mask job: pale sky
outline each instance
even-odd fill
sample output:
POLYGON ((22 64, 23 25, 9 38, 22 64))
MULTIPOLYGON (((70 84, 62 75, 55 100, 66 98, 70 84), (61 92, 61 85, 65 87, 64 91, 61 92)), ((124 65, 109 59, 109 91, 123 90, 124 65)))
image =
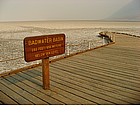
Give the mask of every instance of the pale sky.
POLYGON ((96 20, 103 19, 111 15, 127 4, 134 0, 0 0, 0 21, 23 21, 42 20, 96 20))

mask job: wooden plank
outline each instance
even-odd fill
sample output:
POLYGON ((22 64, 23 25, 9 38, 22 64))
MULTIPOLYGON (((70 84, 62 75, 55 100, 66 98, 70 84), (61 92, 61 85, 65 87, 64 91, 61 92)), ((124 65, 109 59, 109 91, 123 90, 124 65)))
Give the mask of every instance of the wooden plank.
MULTIPOLYGON (((71 92, 72 91, 72 88, 71 91, 69 87, 67 91, 66 88, 67 90, 67 86, 64 86, 63 83, 60 83, 56 81, 52 81, 51 79, 51 83, 54 83, 54 85, 59 83, 59 87, 62 87, 60 89, 64 90, 65 91, 70 92, 73 94, 74 94, 82 98, 84 98, 84 96, 81 97, 82 94, 75 94, 75 92, 71 92)), ((86 104, 96 104, 92 101, 88 101, 87 99, 86 104)), ((37 80, 40 80, 41 77, 39 76, 35 78, 39 79, 37 80)), ((27 73, 30 75, 31 77, 31 73, 27 73)), ((75 90, 74 89, 74 91, 75 91, 75 90)), ((80 98, 80 100, 81 100, 81 99, 80 98)), ((85 103, 85 100, 84 101, 85 103)))
POLYGON ((110 55, 114 55, 118 54, 120 56, 124 55, 125 56, 129 56, 127 55, 131 56, 129 57, 140 58, 139 53, 140 55, 140 50, 139 52, 137 47, 137 49, 129 50, 128 47, 122 48, 123 47, 113 46, 111 47, 107 47, 104 49, 100 49, 100 51, 98 50, 97 52, 102 52, 104 54, 108 54, 108 52, 112 54, 110 55))
MULTIPOLYGON (((136 99, 130 98, 126 96, 122 96, 117 94, 115 94, 110 91, 105 91, 104 89, 100 89, 97 87, 96 89, 96 87, 91 85, 91 84, 90 85, 88 81, 86 84, 83 80, 82 82, 76 81, 76 78, 75 80, 73 76, 71 80, 69 76, 69 79, 66 79, 66 75, 65 78, 63 76, 63 80, 66 82, 70 82, 74 84, 74 86, 76 85, 80 87, 91 91, 91 94, 94 94, 94 96, 98 97, 105 100, 112 102, 115 104, 127 104, 131 103, 132 104, 136 104, 140 103, 140 101, 139 101, 136 99)), ((57 78, 55 77, 59 78, 58 77, 61 79, 62 75, 59 76, 58 73, 56 76, 56 73, 54 77, 57 78)), ((88 90, 87 93, 90 93, 88 90)), ((91 82, 92 84, 92 81, 90 81, 91 82)))
MULTIPOLYGON (((73 101, 70 101, 70 103, 66 103, 66 104, 78 104, 81 103, 80 101, 84 101, 85 104, 93 104, 93 102, 87 101, 77 98, 77 97, 73 98, 74 99, 74 102, 76 101, 76 103, 73 103, 73 101), (78 100, 77 99, 78 99, 78 100), (78 103, 77 103, 78 102, 78 103)), ((65 93, 65 94, 69 92, 65 92, 65 87, 64 86, 60 93, 59 93, 61 95, 65 93), (62 91, 64 91, 64 93, 62 91)), ((27 74, 26 77, 28 77, 29 78, 30 76, 34 76, 29 71, 28 74, 26 73, 27 74), (30 75, 28 76, 28 75, 30 75)), ((35 80, 37 80, 38 79, 39 82, 41 78, 41 76, 39 76, 37 77, 37 76, 35 76, 36 78, 35 80)), ((62 100, 62 96, 61 99, 59 98, 58 93, 57 94, 55 98, 59 98, 59 100, 62 100)), ((54 89, 51 89, 54 92, 55 90, 54 89)), ((71 95, 72 96, 71 94, 67 95, 68 96, 71 95)), ((52 85, 51 85, 52 88, 52 85)), ((68 98, 68 97, 65 97, 68 98)), ((52 83, 52 81, 51 82, 52 83)), ((54 87, 54 86, 53 86, 54 87)), ((55 94, 54 94, 55 95, 55 94)), ((71 100, 71 99, 70 99, 71 100)), ((83 103, 83 102, 82 103, 83 103)))
MULTIPOLYGON (((80 98, 80 97, 75 95, 69 91, 65 91, 65 89, 64 88, 60 89, 62 88, 58 85, 60 84, 52 81, 51 82, 51 90, 57 93, 57 96, 59 94, 65 97, 70 99, 71 100, 73 101, 70 101, 70 105, 83 105, 88 104, 92 105, 94 103, 92 102, 91 102, 82 98, 80 98)), ((68 104, 67 101, 66 103, 68 104)))
POLYGON ((61 60, 62 61, 64 62, 68 60, 74 61, 72 60, 77 61, 81 62, 80 63, 82 62, 89 63, 93 65, 94 62, 94 65, 98 65, 98 67, 100 63, 101 65, 102 66, 110 68, 120 68, 118 69, 124 71, 124 69, 127 73, 127 71, 133 73, 133 70, 137 71, 138 68, 138 64, 137 66, 130 65, 128 62, 127 64, 125 63, 115 62, 110 59, 111 60, 106 60, 102 58, 98 57, 96 57, 93 55, 95 54, 91 55, 88 53, 84 53, 81 57, 81 55, 74 56, 71 58, 69 58, 61 60))
MULTIPOLYGON (((54 81, 51 81, 51 90, 55 92, 56 92, 57 89, 58 94, 60 94, 67 97, 67 98, 71 98, 70 99, 75 101, 76 103, 74 104, 93 104, 93 102, 91 102, 78 96, 74 94, 69 91, 65 91, 65 88, 61 85, 61 82, 60 84, 54 81), (62 86, 62 88, 60 87, 62 86)), ((30 71, 36 75, 38 75, 38 77, 35 76, 39 81, 41 77, 40 67, 37 68, 32 71, 30 71)), ((28 74, 31 76, 32 76, 29 72, 28 74)))
MULTIPOLYGON (((137 96, 133 94, 131 94, 127 95, 129 96, 125 95, 126 96, 122 95, 126 93, 120 94, 118 94, 119 91, 117 90, 115 91, 111 89, 110 90, 105 87, 100 85, 94 84, 94 80, 93 82, 92 79, 85 79, 79 76, 79 77, 76 76, 69 72, 70 73, 63 71, 61 71, 57 69, 57 71, 53 70, 52 70, 53 72, 51 73, 55 73, 56 76, 60 75, 61 78, 64 74, 66 76, 62 78, 65 80, 66 77, 71 80, 72 83, 73 81, 73 84, 78 84, 76 85, 83 86, 85 88, 87 88, 94 92, 96 92, 100 97, 100 94, 105 95, 107 95, 103 97, 105 97, 105 99, 111 98, 109 100, 117 104, 124 104, 133 103, 133 102, 137 104, 139 101, 140 103, 140 95, 138 96, 137 96), (128 102, 128 100, 130 101, 132 102, 128 102), (77 81, 77 83, 74 82, 77 81)), ((54 77, 56 77, 55 75, 54 77)))
POLYGON ((118 85, 118 86, 126 88, 132 90, 140 92, 140 90, 139 85, 134 84, 132 83, 128 83, 130 82, 120 80, 114 79, 110 77, 105 76, 104 74, 99 74, 101 75, 95 74, 98 72, 93 72, 88 70, 88 69, 85 68, 84 70, 81 68, 75 67, 71 65, 70 67, 70 65, 65 63, 63 67, 64 67, 66 64, 68 68, 69 65, 69 69, 72 71, 74 71, 78 73, 76 74, 81 73, 84 75, 82 76, 88 76, 86 75, 96 78, 97 80, 101 80, 103 81, 114 85, 118 85))
POLYGON ((101 98, 100 97, 95 95, 94 92, 93 92, 90 90, 82 87, 78 85, 74 84, 73 83, 68 81, 69 80, 65 81, 63 80, 59 77, 55 75, 54 81, 62 84, 62 86, 63 84, 65 88, 69 88, 69 90, 73 93, 80 93, 78 94, 83 95, 83 97, 98 104, 113 104, 113 103, 105 99, 101 98))
POLYGON ((95 55, 94 53, 94 57, 99 57, 104 59, 110 61, 118 62, 122 64, 128 63, 130 65, 134 66, 138 64, 139 64, 139 59, 133 58, 132 57, 128 59, 129 56, 127 57, 118 56, 116 53, 116 56, 114 55, 111 56, 111 54, 105 54, 107 55, 103 54, 101 56, 101 53, 98 54, 97 52, 95 55), (122 60, 123 58, 123 62, 122 60))
POLYGON ((37 97, 36 94, 35 95, 33 91, 31 92, 28 91, 30 90, 26 90, 25 87, 27 85, 23 84, 25 85, 22 85, 22 87, 19 86, 21 82, 17 80, 14 78, 16 76, 11 76, 9 77, 4 79, 6 82, 6 80, 12 83, 9 87, 12 91, 13 88, 13 91, 17 92, 22 96, 27 99, 34 104, 43 105, 41 104, 45 104, 47 103, 37 97))
POLYGON ((78 91, 68 86, 63 85, 61 82, 51 80, 53 81, 51 81, 52 85, 53 86, 54 86, 58 89, 65 92, 70 94, 73 98, 74 101, 75 99, 75 101, 80 103, 82 105, 97 105, 97 103, 91 99, 87 97, 84 93, 78 91))
MULTIPOLYGON (((138 62, 132 61, 134 62, 130 61, 124 59, 124 61, 121 61, 123 60, 116 57, 117 58, 113 58, 116 56, 110 57, 112 56, 108 57, 110 56, 106 57, 100 53, 99 55, 95 54, 94 53, 92 57, 93 59, 93 60, 98 58, 98 62, 100 59, 101 61, 105 61, 109 63, 113 63, 117 65, 119 65, 125 67, 134 67, 139 65, 136 65, 140 63, 138 62)), ((89 53, 88 57, 90 55, 89 53)))
MULTIPOLYGON (((53 97, 54 99, 56 99, 66 104, 79 104, 72 100, 60 94, 58 94, 58 92, 56 92, 56 90, 52 90, 52 89, 50 91, 49 94, 51 97, 53 97), (55 92, 54 91, 55 91, 55 92)), ((35 76, 36 77, 35 74, 30 73, 28 70, 28 73, 26 73, 26 78, 28 78, 28 81, 30 77, 35 76)), ((44 90, 41 89, 42 92, 44 92, 44 90)), ((41 80, 41 76, 40 79, 38 81, 40 81, 41 80)), ((34 79, 34 80, 37 80, 37 79, 34 79)), ((24 75, 25 76, 25 75, 24 75)), ((45 93, 46 93, 46 92, 45 93)))
MULTIPOLYGON (((73 84, 78 86, 83 89, 84 88, 85 93, 92 95, 94 95, 96 97, 106 101, 110 102, 114 104, 128 104, 128 102, 124 101, 123 101, 116 99, 115 98, 110 96, 111 93, 112 92, 107 92, 110 93, 110 94, 107 95, 105 91, 103 90, 101 90, 95 87, 94 88, 91 86, 86 83, 88 83, 90 82, 85 83, 87 82, 80 81, 80 82, 75 80, 73 76, 72 78, 74 79, 66 79, 66 76, 65 79, 63 79, 65 83, 73 83, 73 84), (90 89, 90 93, 89 91, 90 89)), ((61 74, 61 78, 59 75, 56 76, 56 73, 53 78, 55 79, 57 76, 57 78, 61 79, 62 75, 61 74)), ((95 100, 94 100, 92 101, 97 101, 95 100)))
POLYGON ((13 105, 17 105, 18 103, 11 98, 1 91, 0 92, 0 100, 1 104, 6 104, 13 105))
POLYGON ((0 83, 1 91, 11 98, 19 104, 23 104, 27 105, 34 104, 32 103, 23 97, 19 95, 19 94, 8 88, 8 84, 4 82, 1 80, 0 83))
POLYGON ((88 81, 92 81, 91 80, 96 84, 105 87, 103 88, 108 90, 109 88, 112 92, 112 89, 114 92, 114 90, 118 92, 119 94, 119 92, 123 94, 123 93, 127 94, 126 93, 129 95, 130 93, 130 95, 134 95, 138 97, 140 96, 139 92, 127 89, 116 85, 111 85, 113 84, 109 85, 111 84, 109 83, 104 82, 102 79, 97 80, 99 79, 95 79, 95 78, 88 75, 85 75, 81 73, 78 73, 74 70, 69 69, 62 67, 56 67, 56 65, 53 66, 57 69, 59 69, 63 70, 63 73, 65 71, 69 73, 74 74, 74 77, 81 78, 88 81))
MULTIPOLYGON (((26 75, 22 73, 17 74, 14 78, 17 80, 24 80, 17 85, 21 88, 25 87, 24 88, 24 90, 28 91, 33 94, 42 100, 46 102, 46 104, 56 104, 54 105, 61 104, 65 104, 51 97, 51 93, 50 90, 46 91, 44 89, 43 90, 41 86, 33 83, 26 79, 27 77, 26 75)), ((29 77, 27 78, 31 79, 31 77, 29 77)))
POLYGON ((90 65, 86 63, 82 63, 75 61, 68 61, 68 63, 74 65, 74 66, 83 67, 88 67, 89 70, 91 70, 104 73, 105 74, 110 75, 116 77, 120 77, 125 79, 126 77, 126 80, 136 83, 139 83, 139 78, 137 77, 135 77, 122 71, 123 72, 118 71, 117 72, 115 68, 114 70, 106 67, 107 68, 105 68, 101 66, 95 65, 90 65))
POLYGON ((92 101, 96 102, 97 104, 97 101, 100 105, 102 101, 103 104, 111 104, 111 102, 107 101, 104 100, 97 97, 93 95, 88 94, 90 93, 90 90, 82 88, 83 87, 79 87, 76 85, 71 85, 73 84, 66 82, 68 83, 63 82, 63 79, 62 82, 60 78, 59 80, 58 77, 56 80, 56 77, 54 81, 63 84, 61 85, 65 85, 65 89, 68 87, 66 86, 71 87, 71 90, 69 91, 74 91, 74 93, 79 91, 81 93, 79 94, 84 94, 87 98, 91 100, 92 98, 93 100, 92 101), (86 95, 85 93, 86 91, 86 95))
POLYGON ((103 50, 99 52, 97 51, 96 53, 92 52, 89 52, 90 55, 95 55, 93 56, 98 57, 111 61, 109 60, 120 62, 120 63, 125 62, 129 62, 129 64, 134 65, 140 62, 138 60, 140 59, 136 57, 132 57, 128 55, 130 54, 128 52, 127 55, 129 57, 127 57, 123 55, 119 55, 118 53, 114 54, 111 54, 111 52, 109 50, 108 53, 104 53, 104 48, 103 50), (102 56, 101 54, 102 52, 102 56), (118 60, 120 61, 117 61, 118 60))
MULTIPOLYGON (((91 104, 89 101, 89 103, 86 101, 85 101, 82 99, 74 95, 70 92, 67 92, 63 89, 59 88, 59 85, 57 88, 57 84, 56 86, 55 82, 51 81, 51 91, 52 91, 58 94, 70 99, 70 101, 71 99, 70 104, 78 104, 76 105, 81 104, 84 102, 86 104, 91 104)), ((38 76, 36 79, 41 80, 40 78, 41 76, 41 68, 39 71, 35 69, 34 70, 30 70, 28 73, 29 76, 32 76, 34 74, 38 76)))
POLYGON ((101 52, 106 55, 107 55, 107 52, 110 52, 112 56, 113 55, 116 55, 119 51, 119 54, 118 55, 123 57, 122 53, 123 55, 124 53, 124 57, 126 54, 126 56, 130 55, 130 56, 134 57, 134 54, 136 54, 136 58, 140 56, 138 54, 140 53, 140 49, 138 47, 136 48, 131 49, 133 48, 129 48, 129 46, 124 46, 126 47, 119 46, 116 42, 116 44, 111 45, 104 48, 101 48, 96 51, 97 54, 101 52))
POLYGON ((75 61, 80 63, 82 63, 80 62, 85 63, 89 65, 94 64, 94 66, 99 67, 106 69, 112 70, 118 72, 120 72, 124 74, 131 75, 132 77, 140 77, 140 74, 138 72, 138 67, 136 66, 129 66, 128 68, 128 64, 126 65, 121 65, 123 64, 119 65, 116 65, 118 64, 111 62, 110 64, 110 61, 105 61, 102 59, 92 58, 94 59, 92 60, 89 56, 89 60, 86 56, 85 58, 81 59, 78 60, 77 58, 77 61, 75 57, 75 61), (135 76, 135 72, 137 72, 137 75, 135 76), (97 61, 95 60, 97 59, 97 61))
MULTIPOLYGON (((133 76, 126 74, 123 72, 122 73, 114 71, 115 70, 111 70, 106 68, 106 69, 99 67, 96 66, 96 67, 93 65, 85 63, 81 63, 76 61, 71 61, 67 60, 67 62, 68 66, 72 66, 71 65, 75 67, 77 67, 81 69, 82 68, 87 69, 88 66, 88 70, 93 72, 93 71, 100 74, 101 73, 103 73, 105 75, 110 76, 114 78, 116 78, 127 81, 132 82, 138 84, 140 84, 140 82, 139 78, 134 78, 133 76)), ((60 65, 62 64, 63 66, 63 63, 59 63, 60 65)))
MULTIPOLYGON (((59 104, 74 104, 74 101, 71 100, 63 96, 58 94, 55 92, 51 90, 49 90, 49 92, 47 90, 47 92, 46 92, 38 87, 37 86, 36 84, 36 86, 37 88, 34 87, 34 86, 32 87, 36 89, 39 89, 39 91, 45 93, 46 94, 48 92, 48 94, 47 95, 51 97, 53 100, 57 100, 57 103, 59 101, 58 105, 59 104)), ((25 72, 24 75, 25 77, 26 75, 26 77, 29 81, 29 77, 35 76, 35 74, 32 75, 28 70, 28 74, 27 72, 25 76, 25 72)), ((41 80, 41 78, 40 76, 40 80, 38 80, 34 78, 34 80, 39 81, 41 80)), ((51 104, 54 104, 52 101, 51 104)))

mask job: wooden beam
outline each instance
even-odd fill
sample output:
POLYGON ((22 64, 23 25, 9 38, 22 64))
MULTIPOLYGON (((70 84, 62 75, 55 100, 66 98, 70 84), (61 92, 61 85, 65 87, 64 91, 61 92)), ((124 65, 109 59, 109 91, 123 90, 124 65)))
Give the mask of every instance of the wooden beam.
POLYGON ((49 58, 45 58, 47 59, 42 59, 42 69, 43 83, 43 87, 46 91, 46 89, 50 89, 50 84, 49 71, 49 58))

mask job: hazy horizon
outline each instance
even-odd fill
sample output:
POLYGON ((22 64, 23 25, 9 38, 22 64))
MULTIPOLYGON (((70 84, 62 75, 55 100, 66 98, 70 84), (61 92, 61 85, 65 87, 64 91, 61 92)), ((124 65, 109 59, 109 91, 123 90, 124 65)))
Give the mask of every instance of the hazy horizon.
POLYGON ((0 22, 15 21, 39 21, 66 20, 101 20, 105 19, 120 10, 121 8, 135 0, 117 0, 119 1, 113 0, 70 0, 72 1, 66 0, 38 0, 40 1, 34 0, 1 0, 0 3, 0 22))

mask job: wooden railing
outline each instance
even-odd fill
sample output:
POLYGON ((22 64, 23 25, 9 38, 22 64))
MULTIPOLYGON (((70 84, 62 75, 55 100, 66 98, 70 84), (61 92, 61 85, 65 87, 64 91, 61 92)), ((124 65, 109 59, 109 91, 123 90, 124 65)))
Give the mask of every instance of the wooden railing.
MULTIPOLYGON (((106 38, 103 38, 102 42, 100 42, 98 46, 95 42, 95 40, 83 40, 83 42, 78 44, 67 43, 66 45, 65 54, 58 56, 57 56, 50 58, 50 62, 57 61, 57 60, 72 56, 77 54, 82 53, 86 51, 90 51, 89 50, 98 48, 109 44, 109 42, 105 42, 104 39, 106 40, 106 38)), ((40 60, 33 62, 29 64, 26 64, 28 63, 24 61, 24 55, 22 55, 22 56, 14 58, 3 60, 0 61, 1 64, 3 68, 5 64, 4 72, 0 72, 0 77, 4 75, 5 77, 5 75, 9 75, 9 74, 18 72, 24 70, 28 69, 41 65, 41 61, 40 60), (12 63, 16 63, 16 65, 18 61, 19 62, 21 63, 21 67, 19 63, 13 70, 14 65, 12 65, 12 63), (12 68, 10 70, 8 66, 9 65, 11 65, 12 68)), ((102 35, 103 35, 103 31, 102 33, 99 34, 102 35)), ((24 52, 21 52, 21 54, 24 54, 24 52)))

